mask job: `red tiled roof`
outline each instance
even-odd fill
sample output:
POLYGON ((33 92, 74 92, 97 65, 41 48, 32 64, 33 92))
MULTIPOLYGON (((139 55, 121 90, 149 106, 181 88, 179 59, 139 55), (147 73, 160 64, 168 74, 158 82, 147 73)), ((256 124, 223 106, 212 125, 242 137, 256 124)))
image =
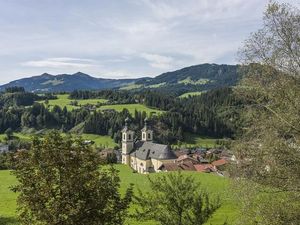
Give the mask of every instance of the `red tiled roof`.
POLYGON ((177 165, 181 168, 183 169, 181 170, 194 171, 195 171, 195 168, 193 163, 189 161, 185 161, 187 162, 183 162, 177 165))
POLYGON ((198 165, 194 165, 194 168, 197 170, 195 171, 202 172, 207 172, 214 171, 214 166, 211 164, 196 164, 198 165))
POLYGON ((224 165, 228 163, 228 161, 224 159, 222 159, 212 162, 212 165, 217 166, 219 166, 224 165))

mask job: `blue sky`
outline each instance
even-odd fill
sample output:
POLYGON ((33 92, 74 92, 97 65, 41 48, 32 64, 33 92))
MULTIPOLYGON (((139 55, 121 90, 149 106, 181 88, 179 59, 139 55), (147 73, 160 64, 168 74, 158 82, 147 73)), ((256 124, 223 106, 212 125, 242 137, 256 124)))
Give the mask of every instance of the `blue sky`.
MULTIPOLYGON (((157 75, 163 72, 174 70, 187 66, 204 63, 234 64, 238 62, 236 58, 236 52, 246 37, 261 26, 262 20, 262 14, 269 0, 177 0, 171 1, 158 0, 154 1, 148 0, 0 0, 0 84, 23 77, 27 77, 47 72, 52 74, 71 73, 81 71, 97 77, 112 78, 126 78, 157 75)), ((296 0, 287 0, 286 2, 299 6, 296 0)))

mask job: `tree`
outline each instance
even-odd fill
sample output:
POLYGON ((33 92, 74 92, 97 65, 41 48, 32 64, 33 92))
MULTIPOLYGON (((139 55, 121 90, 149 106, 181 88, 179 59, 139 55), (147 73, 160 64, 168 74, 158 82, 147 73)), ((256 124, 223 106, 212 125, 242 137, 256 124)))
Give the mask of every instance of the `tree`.
POLYGON ((235 145, 235 154, 239 162, 233 172, 239 179, 235 184, 238 190, 238 198, 242 200, 240 224, 272 225, 299 224, 300 216, 300 127, 300 11, 287 4, 279 4, 271 1, 265 13, 263 28, 251 35, 240 52, 241 59, 243 63, 242 70, 243 78, 241 84, 236 90, 237 96, 241 96, 248 103, 241 117, 244 125, 243 131, 235 145))
POLYGON ((139 195, 135 197, 135 202, 137 205, 136 216, 141 219, 147 220, 152 219, 163 225, 200 225, 205 223, 220 205, 218 200, 212 200, 207 192, 203 190, 198 182, 196 182, 192 176, 186 175, 180 172, 175 173, 171 173, 157 177, 153 180, 149 178, 151 192, 147 192, 145 193, 139 190, 139 195))
POLYGON ((5 132, 6 138, 7 140, 11 140, 13 136, 13 132, 11 128, 8 128, 5 132))
POLYGON ((128 188, 123 199, 119 193, 120 181, 117 170, 112 167, 104 168, 100 166, 100 162, 95 151, 89 145, 85 145, 82 139, 69 136, 64 138, 57 132, 53 131, 45 136, 43 140, 36 138, 33 139, 32 146, 29 151, 23 150, 16 153, 16 169, 13 173, 17 176, 18 183, 13 190, 19 192, 17 201, 19 214, 19 218, 22 224, 29 224, 50 225, 59 224, 63 225, 88 224, 95 225, 110 224, 122 224, 124 220, 128 207, 131 201, 132 191, 132 187, 128 188))

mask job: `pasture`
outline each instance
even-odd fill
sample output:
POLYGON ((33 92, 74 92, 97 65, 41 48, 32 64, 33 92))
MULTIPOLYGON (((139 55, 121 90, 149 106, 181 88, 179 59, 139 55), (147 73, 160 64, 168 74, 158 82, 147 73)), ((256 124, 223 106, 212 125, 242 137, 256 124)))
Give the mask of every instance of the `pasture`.
POLYGON ((195 134, 188 133, 184 133, 183 138, 184 136, 184 141, 173 145, 171 146, 176 149, 181 147, 188 148, 200 147, 211 148, 218 147, 218 145, 216 143, 217 139, 205 136, 203 136, 195 134))
POLYGON ((200 95, 204 92, 198 91, 200 92, 188 92, 183 94, 178 97, 180 98, 186 98, 200 95))
MULTIPOLYGON (((62 108, 65 107, 69 110, 77 109, 86 104, 96 105, 99 103, 105 103, 109 100, 103 99, 88 99, 76 100, 77 102, 77 106, 71 104, 72 100, 74 103, 75 99, 68 99, 69 95, 67 94, 59 94, 61 95, 57 95, 58 99, 50 100, 48 102, 48 107, 52 107, 56 105, 62 108)), ((128 109, 129 112, 133 115, 134 115, 135 110, 142 112, 144 111, 146 112, 148 116, 153 115, 158 115, 164 112, 163 111, 157 109, 153 109, 141 104, 116 104, 114 105, 104 105, 99 108, 99 110, 104 110, 111 109, 115 110, 119 112, 123 110, 124 109, 128 109)), ((39 101, 37 102, 42 103, 46 105, 45 101, 39 101)))
MULTIPOLYGON (((86 104, 90 104, 95 105, 99 103, 104 103, 108 101, 105 99, 82 99, 76 100, 79 106, 71 105, 72 100, 74 103, 75 99, 71 99, 67 98, 70 96, 67 94, 59 94, 61 95, 57 95, 57 99, 51 100, 48 101, 48 106, 52 107, 56 105, 62 108, 65 107, 69 110, 71 110, 79 108, 84 105, 86 104)), ((39 103, 44 103, 45 105, 45 101, 39 101, 39 103)))
MULTIPOLYGON (((108 148, 112 148, 118 145, 118 144, 114 142, 114 141, 110 136, 106 135, 89 134, 84 133, 79 135, 85 140, 90 140, 95 142, 95 146, 99 147, 108 148)), ((31 134, 19 133, 16 132, 12 135, 16 138, 26 141, 30 141, 32 137, 35 134, 31 134)), ((5 134, 0 134, 0 142, 3 142, 6 136, 5 134)), ((66 133, 63 133, 63 135, 66 135, 66 133)))
MULTIPOLYGON (((195 177, 197 181, 201 182, 201 186, 211 193, 213 197, 217 195, 221 198, 222 205, 208 222, 207 225, 222 225, 227 218, 229 225, 236 218, 237 214, 237 209, 236 202, 233 201, 232 195, 229 188, 229 179, 210 174, 201 173, 193 172, 185 172, 186 174, 190 174, 195 177)), ((15 184, 16 180, 13 175, 10 174, 10 171, 6 170, 1 170, 0 175, 0 225, 4 224, 13 225, 17 224, 16 219, 16 199, 17 195, 10 191, 9 187, 15 184)), ((121 193, 124 193, 129 184, 133 182, 135 193, 138 188, 144 191, 150 191, 148 176, 152 178, 157 176, 161 176, 161 174, 156 174, 144 175, 136 173, 133 173, 131 169, 127 166, 123 165, 116 165, 115 167, 120 171, 119 173, 121 181, 121 185, 120 189, 121 193)), ((157 224, 153 221, 149 221, 143 222, 129 219, 126 224, 135 225, 153 225, 157 224)), ((133 212, 133 209, 130 209, 130 212, 133 212)))

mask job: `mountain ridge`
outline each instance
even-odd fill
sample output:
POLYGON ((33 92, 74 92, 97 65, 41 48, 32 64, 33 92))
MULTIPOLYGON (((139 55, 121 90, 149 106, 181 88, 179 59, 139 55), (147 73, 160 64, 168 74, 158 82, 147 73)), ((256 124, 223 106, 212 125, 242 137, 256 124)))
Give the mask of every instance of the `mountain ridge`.
POLYGON ((146 77, 123 79, 102 78, 98 78, 79 71, 73 74, 63 74, 53 75, 48 73, 44 73, 40 75, 15 80, 3 85, 0 85, 0 91, 6 90, 5 88, 13 86, 21 86, 25 88, 25 90, 33 92, 60 92, 64 91, 69 92, 75 90, 90 90, 113 89, 138 90, 141 89, 159 89, 182 92, 189 91, 200 91, 222 87, 235 85, 238 80, 238 65, 214 64, 205 63, 205 64, 194 65, 177 70, 166 72, 152 78, 146 77))

